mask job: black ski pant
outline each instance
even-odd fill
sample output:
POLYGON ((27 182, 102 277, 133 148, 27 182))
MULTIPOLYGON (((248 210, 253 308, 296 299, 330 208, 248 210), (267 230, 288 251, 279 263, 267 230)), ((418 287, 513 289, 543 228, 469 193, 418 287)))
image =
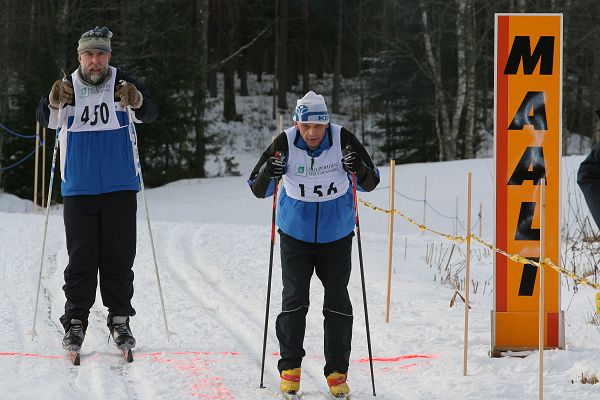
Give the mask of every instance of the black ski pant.
POLYGON ((135 311, 131 304, 134 290, 133 284, 134 276, 132 269, 136 252, 136 220, 137 200, 135 191, 118 191, 97 195, 64 196, 64 220, 69 261, 64 273, 65 313, 59 318, 62 324, 67 330, 71 319, 81 319, 86 329, 90 310, 95 301, 98 273, 100 278, 100 291, 103 303, 108 309, 109 315, 134 316, 135 311))
POLYGON ((279 371, 300 367, 305 353, 303 346, 306 324, 306 317, 310 301, 309 296, 310 282, 314 271, 323 284, 324 290, 323 312, 324 320, 324 352, 326 363, 324 369, 325 377, 333 372, 347 373, 351 348, 352 327, 353 321, 352 307, 347 288, 351 272, 351 254, 353 233, 339 240, 328 243, 309 243, 301 241, 279 231, 283 286, 282 297, 282 311, 278 316, 276 322, 276 333, 279 341, 281 358, 278 363, 279 371))

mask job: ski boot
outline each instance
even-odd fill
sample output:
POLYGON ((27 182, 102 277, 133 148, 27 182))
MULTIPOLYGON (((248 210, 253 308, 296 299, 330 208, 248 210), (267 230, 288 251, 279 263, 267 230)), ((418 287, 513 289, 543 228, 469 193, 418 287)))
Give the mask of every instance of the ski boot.
POLYGON ((333 372, 327 376, 327 383, 331 394, 334 398, 338 398, 345 399, 350 391, 349 387, 346 381, 347 379, 347 374, 342 374, 337 372, 333 372))
POLYGON ((129 348, 134 348, 136 344, 135 338, 133 336, 129 324, 129 316, 112 316, 109 320, 108 325, 110 333, 117 347, 121 349, 124 347, 129 348))
POLYGON ((301 368, 293 368, 295 369, 283 370, 280 375, 281 380, 280 383, 280 390, 285 394, 296 395, 300 389, 301 368))
POLYGON ((85 337, 85 327, 82 321, 78 319, 71 319, 69 323, 66 328, 66 332, 63 338, 62 343, 63 348, 67 351, 68 356, 70 360, 73 365, 80 365, 80 353, 81 347, 85 337))
POLYGON ((73 347, 81 348, 83 342, 85 337, 85 331, 84 326, 82 321, 78 319, 71 319, 65 334, 62 341, 62 344, 65 349, 73 347))

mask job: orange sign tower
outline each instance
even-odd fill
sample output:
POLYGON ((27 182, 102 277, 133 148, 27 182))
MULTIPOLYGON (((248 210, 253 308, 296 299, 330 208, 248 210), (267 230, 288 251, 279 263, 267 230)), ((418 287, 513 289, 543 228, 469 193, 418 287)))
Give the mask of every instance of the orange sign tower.
MULTIPOLYGON (((496 14, 495 71, 495 153, 496 175, 495 210, 495 245, 511 254, 516 254, 538 261, 540 254, 540 191, 542 179, 546 179, 545 256, 558 265, 560 245, 560 190, 562 69, 562 14, 496 14)), ((494 277, 495 299, 492 314, 492 355, 499 356, 502 351, 534 350, 538 348, 539 288, 540 275, 537 266, 519 264, 497 253, 495 260, 494 277)), ((545 348, 564 348, 564 331, 560 300, 560 278, 558 272, 545 266, 545 348)))

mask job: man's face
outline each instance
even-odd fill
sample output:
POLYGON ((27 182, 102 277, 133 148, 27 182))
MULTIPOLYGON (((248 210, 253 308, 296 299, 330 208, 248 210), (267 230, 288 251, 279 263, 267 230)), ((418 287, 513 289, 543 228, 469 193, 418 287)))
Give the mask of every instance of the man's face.
POLYGON ((326 130, 329 124, 303 123, 299 123, 295 121, 294 124, 295 128, 299 131, 302 138, 309 147, 311 149, 316 149, 324 138, 326 130))
POLYGON ((88 50, 80 53, 78 57, 79 63, 80 63, 83 76, 89 82, 96 84, 104 80, 108 71, 108 63, 111 57, 111 53, 95 50, 88 50))

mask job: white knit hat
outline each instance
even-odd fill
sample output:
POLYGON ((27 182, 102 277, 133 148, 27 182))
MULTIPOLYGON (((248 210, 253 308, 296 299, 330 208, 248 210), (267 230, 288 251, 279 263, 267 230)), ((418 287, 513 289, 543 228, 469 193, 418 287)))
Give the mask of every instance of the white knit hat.
POLYGON ((297 100, 297 105, 294 113, 293 120, 299 123, 304 123, 325 124, 329 123, 329 116, 323 95, 318 95, 312 91, 308 91, 303 98, 297 100))

